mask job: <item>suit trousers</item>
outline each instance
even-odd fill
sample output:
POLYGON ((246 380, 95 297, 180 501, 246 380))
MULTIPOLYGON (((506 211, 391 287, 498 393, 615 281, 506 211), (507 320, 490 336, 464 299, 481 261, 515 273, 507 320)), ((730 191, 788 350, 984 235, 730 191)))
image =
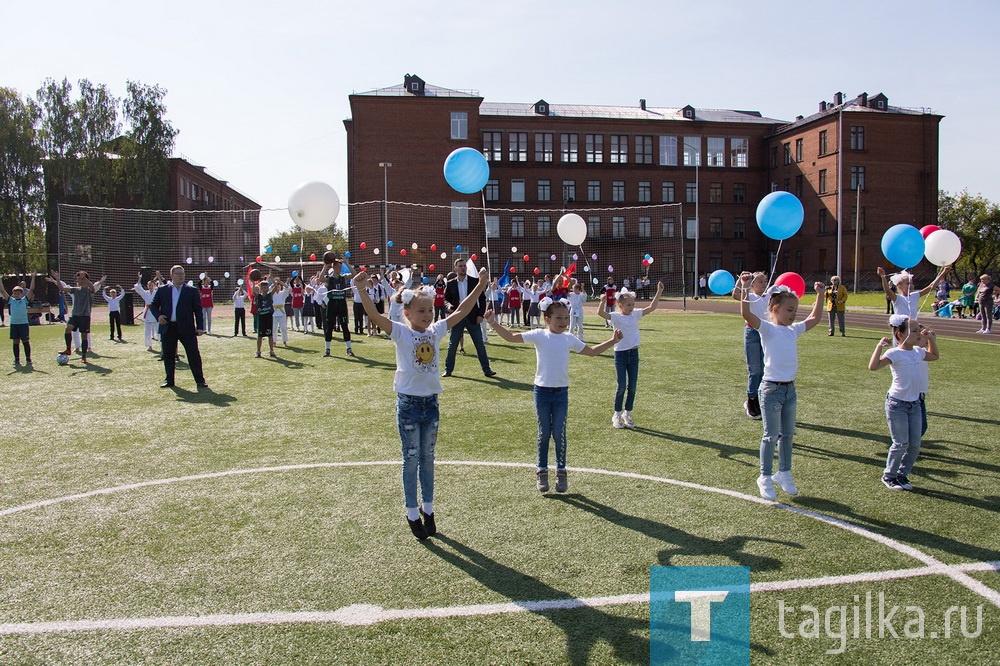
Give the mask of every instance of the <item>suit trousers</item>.
POLYGON ((190 368, 196 383, 204 383, 202 363, 196 334, 179 334, 176 324, 171 322, 163 330, 161 337, 161 351, 165 369, 166 381, 172 383, 174 382, 177 349, 179 342, 184 348, 190 368))

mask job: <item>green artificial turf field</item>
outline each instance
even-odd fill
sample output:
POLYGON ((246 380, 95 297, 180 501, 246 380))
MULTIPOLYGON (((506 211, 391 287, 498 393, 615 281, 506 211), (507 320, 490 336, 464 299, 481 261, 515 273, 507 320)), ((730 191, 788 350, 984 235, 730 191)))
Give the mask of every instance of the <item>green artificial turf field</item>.
MULTIPOLYGON (((63 327, 32 327, 35 371, 15 370, 3 331, 5 417, 0 475, 0 664, 139 664, 641 664, 649 661, 649 567, 659 565, 743 565, 752 568, 752 663, 994 663, 1000 647, 997 628, 1000 548, 1000 415, 995 398, 1000 343, 939 337, 941 360, 931 366, 930 428, 912 476, 915 492, 892 492, 879 482, 888 442, 883 404, 891 373, 866 370, 880 331, 850 328, 847 338, 826 338, 823 325, 801 337, 794 475, 802 494, 777 506, 759 500, 756 484, 761 423, 746 418, 742 321, 733 315, 667 312, 644 318, 635 430, 612 430, 613 356, 570 359, 569 493, 535 491, 534 347, 509 345, 491 335, 494 379, 483 378, 469 343, 442 395, 435 503, 439 536, 419 543, 403 521, 392 377, 395 367, 393 344, 361 335, 349 360, 335 338, 332 358, 323 358, 322 336, 293 333, 277 359, 253 359, 253 340, 215 336, 200 339, 210 391, 199 391, 182 363, 175 390, 161 390, 162 364, 141 346, 141 328, 126 327, 127 343, 109 342, 95 324, 96 357, 57 367, 63 327), (865 637, 865 595, 899 607, 891 626, 898 635, 865 637), (812 638, 803 606, 818 608, 820 625, 812 638), (925 635, 915 638, 915 616, 906 606, 922 609, 925 635), (861 635, 854 637, 853 612, 861 604, 861 635), (963 636, 958 611, 944 617, 952 606, 968 611, 963 636), (846 638, 839 638, 840 606, 847 621, 846 638)), ((585 338, 595 344, 609 335, 591 314, 585 338)), ((232 330, 216 308, 216 333, 232 330)))

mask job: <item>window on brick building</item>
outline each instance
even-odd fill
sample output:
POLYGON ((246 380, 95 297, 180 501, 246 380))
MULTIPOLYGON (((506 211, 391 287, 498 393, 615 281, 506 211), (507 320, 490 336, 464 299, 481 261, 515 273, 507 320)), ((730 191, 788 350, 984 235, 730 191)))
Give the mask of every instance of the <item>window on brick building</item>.
POLYGON ((795 177, 795 195, 800 199, 803 197, 804 179, 803 175, 800 174, 795 177))
POLYGON ((787 165, 791 164, 791 144, 787 142, 783 144, 783 164, 787 165))
POLYGON ((502 141, 500 132, 483 132, 483 153, 488 161, 500 161, 502 158, 502 141))
POLYGON ((797 163, 803 161, 803 146, 804 142, 802 138, 798 138, 795 142, 795 160, 797 163))
POLYGON ((746 252, 733 252, 733 269, 736 274, 743 273, 746 269, 746 252))
POLYGON ((485 219, 486 225, 487 238, 500 238, 500 217, 496 215, 487 215, 485 219))
POLYGON ((713 272, 722 269, 722 253, 712 252, 709 256, 709 272, 713 272))
POLYGON ((677 153, 677 136, 659 136, 659 164, 662 166, 677 166, 678 162, 677 153))
POLYGON ((638 201, 645 203, 651 201, 651 183, 648 181, 642 181, 638 183, 638 201))
POLYGON ((851 126, 850 131, 850 148, 853 150, 865 150, 865 137, 864 133, 865 129, 864 126, 851 126))
POLYGON ((789 178, 785 178, 783 182, 783 191, 787 192, 791 192, 791 179, 789 178))
POLYGON ((578 162, 578 134, 564 134, 561 134, 561 161, 567 163, 574 163, 578 162))
POLYGON ((735 137, 730 139, 730 166, 742 168, 748 167, 748 155, 749 139, 745 137, 735 137))
POLYGON ((667 203, 671 203, 675 201, 675 186, 673 181, 663 181, 661 187, 662 202, 667 203))
POLYGON ((701 137, 697 136, 689 136, 683 138, 683 166, 701 166, 701 137))
POLYGON ((697 200, 697 184, 693 182, 686 183, 686 197, 685 201, 688 203, 695 203, 697 200))
POLYGON ((827 154, 828 147, 827 140, 827 130, 823 130, 819 132, 819 155, 823 155, 827 154))
POLYGON ((651 221, 649 217, 638 217, 638 233, 639 237, 649 238, 651 235, 651 221))
POLYGON ((511 221, 511 236, 517 238, 524 236, 524 216, 512 216, 511 221))
POLYGON ((554 158, 553 155, 553 133, 535 133, 534 139, 535 141, 535 161, 540 162, 552 162, 554 158))
POLYGON ((508 153, 510 162, 523 162, 527 161, 528 147, 527 132, 510 132, 508 137, 509 141, 509 148, 508 153))
POLYGON ((865 176, 865 166, 851 166, 851 190, 855 190, 859 189, 864 190, 866 189, 865 176))
POLYGON ((653 164, 653 136, 636 136, 634 140, 635 150, 635 164, 653 164))
POLYGON ((723 225, 722 218, 714 217, 710 219, 710 224, 709 231, 710 237, 715 238, 723 238, 723 225))
POLYGON ((733 239, 742 239, 746 237, 746 218, 738 217, 734 218, 733 227, 733 239))
POLYGON ((723 203, 723 186, 721 182, 710 183, 710 190, 709 203, 723 203))
POLYGON ((549 216, 541 216, 537 218, 537 227, 538 237, 546 237, 550 236, 551 230, 551 224, 549 216))
POLYGON ((860 221, 860 230, 865 232, 865 208, 863 205, 860 210, 860 220, 859 219, 857 206, 852 206, 850 221, 849 223, 851 231, 857 231, 858 223, 860 221))
POLYGON ((698 227, 696 218, 691 217, 686 220, 685 238, 693 240, 696 236, 698 227))
POLYGON ((468 127, 468 114, 465 112, 451 112, 451 139, 467 139, 468 127))
POLYGON ((818 190, 819 194, 827 194, 827 169, 823 169, 819 171, 818 178, 818 190))
POLYGON ((708 167, 725 167, 725 137, 708 137, 708 144, 707 158, 706 162, 708 167))
POLYGON ((546 202, 551 200, 551 181, 548 179, 539 179, 537 182, 537 198, 539 202, 546 202))
POLYGON ((663 218, 662 223, 662 236, 665 238, 671 238, 675 237, 676 230, 675 229, 676 222, 675 217, 672 216, 663 218))
POLYGON ((827 221, 828 213, 826 208, 820 208, 818 212, 818 225, 817 229, 819 234, 823 234, 827 232, 827 221))
POLYGON ((733 183, 733 202, 739 204, 746 203, 746 197, 747 187, 746 183, 733 183))
POLYGON ((590 216, 587 221, 588 233, 588 238, 599 238, 601 229, 601 220, 599 216, 590 216))
POLYGON ((622 216, 613 216, 612 223, 613 238, 625 238, 625 218, 622 216))
POLYGON ((777 168, 778 164, 778 159, 777 146, 772 146, 771 150, 770 159, 770 166, 773 170, 773 168, 777 168))
POLYGON ((562 199, 565 203, 576 201, 575 180, 562 180, 562 199))
POLYGON ((513 179, 511 182, 511 202, 525 202, 525 183, 523 179, 513 179))
POLYGON ((612 202, 625 202, 625 181, 615 180, 617 181, 612 181, 612 202))
POLYGON ((468 220, 469 206, 468 202, 460 202, 451 202, 451 229, 468 229, 468 220))
POLYGON ((670 252, 671 253, 663 253, 661 260, 662 270, 667 273, 673 273, 675 269, 675 258, 674 253, 670 252))
POLYGON ((609 159, 610 163, 617 164, 626 164, 628 161, 628 135, 611 135, 611 142, 609 159))
POLYGON ((585 134, 585 159, 587 163, 603 163, 603 134, 585 134))
POLYGON ((492 179, 487 181, 484 191, 484 196, 486 201, 494 202, 499 200, 499 181, 495 179, 492 179))
POLYGON ((601 180, 590 180, 588 183, 588 202, 599 202, 601 198, 601 180))

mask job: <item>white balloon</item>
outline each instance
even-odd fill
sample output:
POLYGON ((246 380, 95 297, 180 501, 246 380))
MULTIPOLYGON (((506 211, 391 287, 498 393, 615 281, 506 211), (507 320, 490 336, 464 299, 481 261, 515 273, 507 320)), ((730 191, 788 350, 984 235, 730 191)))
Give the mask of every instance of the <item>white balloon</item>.
POLYGON ((333 246, 331 245, 333 244, 327 244, 326 249, 327 251, 331 251, 333 246))
POLYGON ((446 252, 442 252, 440 256, 441 256, 442 259, 446 259, 447 258, 447 254, 446 252))
POLYGON ((244 279, 241 278, 237 280, 237 284, 241 286, 244 284, 244 279))
POLYGON ((488 248, 485 246, 484 245, 481 249, 481 251, 482 253, 487 254, 488 252, 488 248))
POLYGON ((225 272, 224 275, 225 278, 230 278, 230 274, 229 272, 225 272))
POLYGON ((328 184, 317 181, 303 183, 289 196, 288 207, 290 217, 301 229, 313 231, 321 231, 331 226, 336 221, 340 208, 340 200, 335 190, 328 184))
POLYGON ((215 262, 214 261, 214 256, 209 256, 208 258, 208 262, 211 263, 215 262))
POLYGON ((516 246, 515 246, 511 248, 511 252, 513 253, 517 253, 517 251, 518 251, 516 246))
POLYGON ((648 265, 652 265, 654 261, 652 257, 647 260, 648 265))
POLYGON ((560 238, 569 245, 576 246, 582 245, 587 235, 587 226, 585 220, 579 215, 575 213, 567 213, 560 218, 557 225, 557 231, 560 238))
POLYGON ((280 263, 281 261, 281 257, 279 256, 275 256, 275 261, 276 263, 280 263))
POLYGON ((418 249, 418 245, 415 241, 414 243, 412 243, 411 247, 413 250, 417 250, 418 249))
POLYGON ((930 234, 927 238, 925 244, 925 256, 930 263, 941 267, 953 264, 960 256, 962 247, 960 238, 954 232, 944 229, 939 229, 930 234))
POLYGON ((206 276, 206 272, 205 274, 204 272, 200 274, 199 277, 200 280, 204 280, 206 276))
POLYGON ((374 254, 377 255, 381 252, 380 251, 379 248, 375 248, 373 251, 374 254))

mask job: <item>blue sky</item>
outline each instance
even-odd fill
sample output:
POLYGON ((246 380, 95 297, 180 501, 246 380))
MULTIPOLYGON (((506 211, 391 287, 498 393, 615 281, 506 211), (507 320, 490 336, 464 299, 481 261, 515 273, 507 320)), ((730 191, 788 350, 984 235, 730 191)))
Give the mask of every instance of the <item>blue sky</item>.
MULTIPOLYGON (((490 101, 637 105, 642 97, 652 106, 752 109, 782 120, 815 112, 819 100, 832 100, 833 94, 886 93, 892 105, 929 108, 945 117, 941 125, 940 187, 953 192, 965 188, 1000 202, 1000 170, 991 155, 1000 148, 996 120, 1000 93, 996 31, 1000 4, 992 0, 787 2, 733 0, 601 2, 582 0, 418 3, 390 0, 374 3, 322 2, 315 0, 143 3, 112 0, 9 2, 0 4, 0 84, 32 95, 46 77, 100 81, 122 96, 128 78, 165 87, 169 118, 180 131, 175 151, 208 168, 268 208, 284 208, 291 191, 304 180, 327 180, 346 200, 346 158, 343 119, 349 116, 348 94, 401 83, 404 73, 415 73, 434 85, 477 90, 490 101)), ((264 213, 261 238, 292 225, 285 212, 264 213)))

